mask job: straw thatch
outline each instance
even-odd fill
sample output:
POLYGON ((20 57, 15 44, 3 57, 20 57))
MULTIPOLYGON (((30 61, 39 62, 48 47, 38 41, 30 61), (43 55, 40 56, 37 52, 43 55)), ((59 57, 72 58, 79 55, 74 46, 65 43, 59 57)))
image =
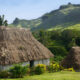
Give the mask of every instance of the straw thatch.
POLYGON ((18 63, 25 62, 33 60, 37 60, 46 59, 54 56, 53 55, 46 47, 45 47, 33 37, 31 32, 29 32, 31 31, 26 29, 20 28, 9 28, 1 27, 0 30, 0 65, 17 64, 15 63, 18 63))
POLYGON ((74 67, 72 68, 76 69, 80 69, 80 47, 72 47, 72 48, 67 56, 61 63, 62 66, 68 68, 74 67))

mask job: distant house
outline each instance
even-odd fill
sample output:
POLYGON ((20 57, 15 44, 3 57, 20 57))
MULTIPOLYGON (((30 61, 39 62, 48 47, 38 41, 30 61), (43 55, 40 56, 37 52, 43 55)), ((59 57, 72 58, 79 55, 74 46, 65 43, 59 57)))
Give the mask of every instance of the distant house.
POLYGON ((52 56, 53 58, 53 54, 45 47, 33 37, 31 32, 29 32, 31 31, 23 28, 10 28, 0 27, 0 69, 4 70, 8 69, 15 64, 22 63, 22 65, 30 64, 30 67, 35 66, 35 65, 41 63, 39 64, 44 64, 49 65, 50 61, 49 60, 52 56))
POLYGON ((72 68, 72 67, 76 70, 80 70, 80 47, 72 47, 72 48, 67 56, 61 63, 62 66, 66 68, 72 68))

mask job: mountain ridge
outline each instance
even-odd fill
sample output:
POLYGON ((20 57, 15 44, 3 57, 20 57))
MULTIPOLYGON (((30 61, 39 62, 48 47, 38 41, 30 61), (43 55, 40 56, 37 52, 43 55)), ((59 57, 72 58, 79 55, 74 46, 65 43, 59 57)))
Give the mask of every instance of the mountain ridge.
MULTIPOLYGON (((18 19, 18 23, 16 24, 15 25, 16 18, 11 25, 13 25, 17 27, 21 27, 30 28, 33 30, 46 29, 54 28, 58 25, 61 25, 66 24, 66 23, 71 25, 72 23, 72 25, 80 23, 80 4, 75 4, 67 3, 69 4, 60 6, 60 8, 56 10, 51 11, 51 12, 45 14, 41 17, 36 19, 31 20, 27 20, 23 19, 22 20, 18 19)), ((65 27, 67 26, 62 26, 65 27)))

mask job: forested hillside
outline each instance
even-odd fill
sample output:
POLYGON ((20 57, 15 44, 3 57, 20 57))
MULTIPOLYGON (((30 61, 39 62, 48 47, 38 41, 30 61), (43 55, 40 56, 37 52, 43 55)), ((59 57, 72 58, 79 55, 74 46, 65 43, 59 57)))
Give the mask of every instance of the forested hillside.
POLYGON ((44 14, 44 15, 37 19, 29 20, 22 19, 16 18, 13 22, 13 23, 9 25, 11 26, 20 27, 31 28, 32 30, 47 29, 52 29, 58 27, 56 28, 61 28, 62 27, 63 28, 75 25, 75 24, 79 24, 80 22, 80 5, 68 3, 68 5, 64 5, 60 6, 60 8, 56 10, 54 10, 49 13, 44 14))
POLYGON ((33 30, 38 29, 48 29, 58 27, 58 28, 61 27, 65 28, 66 27, 72 26, 72 25, 80 23, 80 5, 76 5, 69 3, 68 5, 64 5, 60 6, 60 8, 51 12, 46 14, 42 16, 42 22, 43 20, 42 25, 41 23, 38 27, 34 28, 33 29, 33 30))
POLYGON ((68 28, 62 29, 56 29, 58 28, 51 30, 37 30, 33 32, 34 37, 43 44, 49 49, 51 50, 51 51, 55 56, 54 60, 55 58, 55 61, 59 62, 68 54, 70 49, 74 46, 80 46, 80 28, 77 27, 80 27, 80 24, 77 25, 75 25, 68 28))

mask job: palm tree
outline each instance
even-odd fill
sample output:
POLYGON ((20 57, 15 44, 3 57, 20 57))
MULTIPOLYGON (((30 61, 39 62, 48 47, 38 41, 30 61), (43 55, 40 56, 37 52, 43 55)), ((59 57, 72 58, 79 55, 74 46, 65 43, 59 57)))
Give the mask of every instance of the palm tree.
POLYGON ((0 26, 8 26, 7 20, 4 20, 4 15, 3 15, 1 16, 0 17, 0 26))

